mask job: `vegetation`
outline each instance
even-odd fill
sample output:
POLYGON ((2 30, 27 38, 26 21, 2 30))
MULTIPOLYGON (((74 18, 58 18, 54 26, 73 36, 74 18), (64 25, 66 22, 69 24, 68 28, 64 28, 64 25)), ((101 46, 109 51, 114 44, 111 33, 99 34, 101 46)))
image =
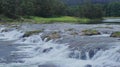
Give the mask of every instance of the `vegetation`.
POLYGON ((64 22, 62 23, 67 22, 72 23, 70 22, 79 23, 87 23, 91 20, 90 19, 84 18, 72 17, 68 16, 54 17, 49 18, 37 17, 32 16, 31 19, 35 21, 37 23, 47 23, 60 22, 64 22))
POLYGON ((120 31, 116 32, 113 32, 111 35, 111 37, 119 37, 120 39, 120 31))
POLYGON ((120 2, 113 2, 115 3, 111 3, 107 5, 104 9, 105 9, 106 16, 113 17, 119 17, 120 15, 120 2))
POLYGON ((119 5, 120 7, 120 2, 114 2, 106 4, 94 4, 89 1, 86 1, 79 5, 73 6, 66 5, 66 4, 59 0, 0 0, 0 22, 13 21, 13 20, 20 21, 30 17, 32 19, 36 21, 36 22, 43 23, 48 22, 46 23, 51 22, 78 22, 85 23, 92 20, 93 23, 94 20, 92 19, 102 19, 104 15, 105 16, 112 16, 116 17, 120 16, 120 9, 119 5), (84 19, 87 18, 89 19, 84 19), (69 16, 71 17, 68 17, 69 16))

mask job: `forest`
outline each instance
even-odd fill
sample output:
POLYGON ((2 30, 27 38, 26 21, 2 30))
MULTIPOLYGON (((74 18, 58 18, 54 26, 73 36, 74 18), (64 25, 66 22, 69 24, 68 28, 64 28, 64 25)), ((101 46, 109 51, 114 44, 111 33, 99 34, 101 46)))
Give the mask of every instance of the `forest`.
POLYGON ((11 18, 14 19, 20 19, 21 17, 25 17, 34 16, 43 17, 47 18, 52 17, 69 16, 83 18, 88 18, 93 19, 107 17, 119 17, 120 15, 120 2, 112 2, 104 4, 96 3, 91 3, 90 1, 86 1, 81 4, 75 5, 72 6, 68 5, 67 4, 60 0, 0 0, 0 18, 4 16, 5 17, 11 18))

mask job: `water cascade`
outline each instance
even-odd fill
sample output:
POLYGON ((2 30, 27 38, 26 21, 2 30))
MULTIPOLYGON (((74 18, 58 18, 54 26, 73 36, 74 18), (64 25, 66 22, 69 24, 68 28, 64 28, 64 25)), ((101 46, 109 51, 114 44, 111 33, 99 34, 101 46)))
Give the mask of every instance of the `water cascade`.
POLYGON ((16 40, 12 43, 16 44, 20 44, 20 45, 16 47, 17 51, 12 51, 11 54, 16 54, 16 56, 20 56, 23 58, 18 58, 18 61, 21 60, 21 62, 13 62, 8 64, 6 63, 0 63, 0 67, 120 67, 120 49, 119 42, 114 44, 116 45, 115 46, 111 46, 109 49, 105 50, 99 49, 95 49, 87 51, 81 50, 83 51, 77 50, 73 50, 69 48, 68 44, 59 44, 52 40, 48 41, 44 40, 43 41, 41 37, 42 33, 35 35, 30 36, 28 37, 24 37, 23 39, 22 35, 24 35, 24 32, 20 30, 14 29, 7 31, 2 31, 6 28, 1 28, 0 33, 0 40, 3 41, 3 40, 7 42, 7 41, 14 40, 16 40))

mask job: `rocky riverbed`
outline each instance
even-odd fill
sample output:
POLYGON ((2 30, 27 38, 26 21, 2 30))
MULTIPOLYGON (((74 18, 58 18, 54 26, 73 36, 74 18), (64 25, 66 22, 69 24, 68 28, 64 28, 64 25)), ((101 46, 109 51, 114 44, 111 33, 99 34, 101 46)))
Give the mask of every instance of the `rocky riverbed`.
MULTIPOLYGON (((15 64, 15 66, 21 67, 28 67, 27 65, 33 65, 32 67, 76 67, 108 67, 106 66, 113 67, 119 67, 120 59, 120 51, 119 53, 120 48, 117 49, 116 46, 119 47, 120 47, 120 41, 119 34, 116 35, 118 36, 112 37, 112 34, 115 32, 120 32, 120 25, 118 24, 75 24, 59 23, 55 23, 53 24, 30 24, 10 25, 1 25, 0 44, 0 63, 6 63, 13 65, 13 66, 10 67, 14 67, 14 62, 15 63, 26 63, 26 66, 25 64, 15 64), (97 55, 99 52, 103 52, 103 56, 105 53, 109 55, 107 55, 99 58, 97 55), (95 64, 93 63, 96 61, 95 58, 98 58, 101 63, 95 64), (26 62, 22 60, 20 60, 24 58, 31 58, 29 59, 23 59, 29 62, 26 62), (40 46, 37 44, 43 44, 46 46, 40 46), (112 53, 116 54, 115 55, 115 56, 111 56, 112 53), (53 55, 55 56, 55 58, 51 57, 49 57, 53 55), (116 56, 117 58, 116 60, 113 60, 113 58, 115 59, 116 56), (110 60, 112 60, 112 62, 107 62, 110 60), (108 60, 109 57, 111 57, 112 58, 108 60), (71 58, 77 58, 75 59, 69 59, 71 58), (102 63, 102 60, 106 60, 104 61, 102 63), (76 60, 76 59, 80 59, 81 60, 76 60), (73 65, 69 64, 72 63, 73 63, 73 65), (39 60, 43 60, 43 62, 41 61, 39 60), (66 63, 63 62, 66 61, 66 63), (75 61, 75 63, 72 62, 75 61), (40 54, 42 55, 37 55, 40 54), (67 55, 68 57, 65 56, 67 55), (92 60, 94 59, 95 61, 92 60), (77 49, 77 53, 76 51, 77 49)), ((8 64, 4 64, 3 67, 6 65, 8 64)))

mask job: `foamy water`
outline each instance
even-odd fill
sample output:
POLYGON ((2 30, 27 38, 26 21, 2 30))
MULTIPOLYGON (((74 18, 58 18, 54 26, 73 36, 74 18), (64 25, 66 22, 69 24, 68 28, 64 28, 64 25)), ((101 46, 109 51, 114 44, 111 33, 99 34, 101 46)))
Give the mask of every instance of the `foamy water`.
POLYGON ((31 35, 33 36, 22 38, 21 36, 25 33, 23 32, 15 29, 7 32, 1 32, 0 35, 0 39, 5 40, 3 41, 13 40, 17 40, 13 43, 17 44, 21 44, 21 46, 15 47, 20 50, 18 51, 12 51, 11 54, 13 54, 15 53, 22 56, 23 55, 24 57, 19 59, 23 61, 23 63, 8 63, 10 64, 2 63, 1 62, 0 67, 38 67, 40 65, 51 64, 56 66, 57 67, 120 67, 120 43, 115 43, 116 45, 107 50, 100 50, 95 53, 93 57, 90 57, 90 53, 89 51, 84 53, 84 59, 81 57, 83 57, 83 53, 81 51, 75 50, 74 51, 68 48, 69 47, 68 44, 58 44, 55 42, 51 40, 50 41, 42 40, 41 37, 42 34, 41 33, 37 35, 31 35))

